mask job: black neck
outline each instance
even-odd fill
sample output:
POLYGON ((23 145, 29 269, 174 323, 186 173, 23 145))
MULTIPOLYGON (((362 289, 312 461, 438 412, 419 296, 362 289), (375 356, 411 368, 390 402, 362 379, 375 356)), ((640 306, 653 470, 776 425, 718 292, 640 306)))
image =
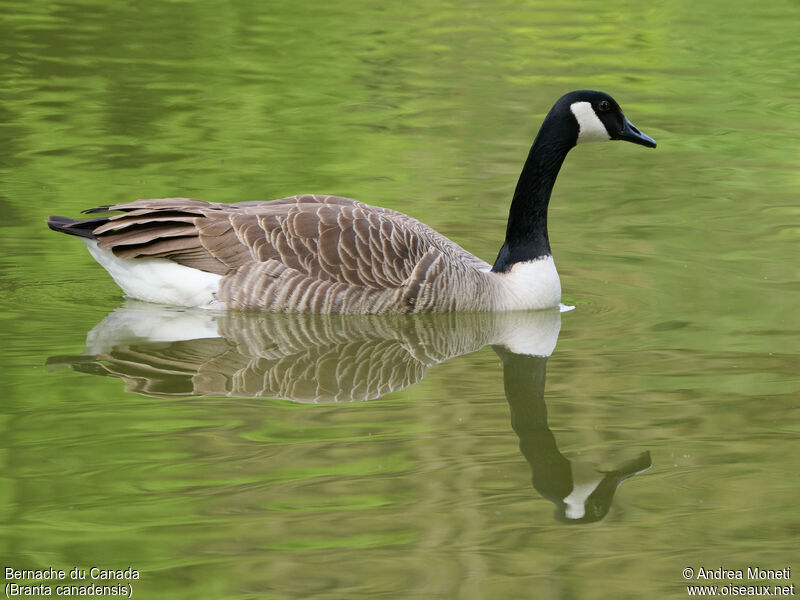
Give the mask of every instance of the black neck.
POLYGON ((574 146, 577 135, 577 126, 573 119, 565 119, 553 109, 545 120, 532 146, 517 184, 510 208, 505 241, 492 268, 493 272, 508 272, 515 263, 530 261, 551 255, 547 227, 547 211, 552 190, 559 171, 568 152, 574 146))

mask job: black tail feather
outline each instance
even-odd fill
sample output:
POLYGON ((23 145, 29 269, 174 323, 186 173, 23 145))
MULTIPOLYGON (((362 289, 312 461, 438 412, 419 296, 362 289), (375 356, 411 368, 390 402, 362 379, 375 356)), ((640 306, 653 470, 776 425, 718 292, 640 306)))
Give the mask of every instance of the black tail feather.
POLYGON ((91 239, 97 239, 97 237, 93 232, 96 228, 108 221, 108 217, 104 217, 82 220, 59 216, 50 216, 47 222, 48 226, 53 230, 80 237, 91 239))

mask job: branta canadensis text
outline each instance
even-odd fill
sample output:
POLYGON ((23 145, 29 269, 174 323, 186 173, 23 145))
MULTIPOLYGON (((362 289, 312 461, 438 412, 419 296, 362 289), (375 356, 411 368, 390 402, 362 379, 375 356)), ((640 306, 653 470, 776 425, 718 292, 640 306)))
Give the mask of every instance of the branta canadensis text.
POLYGON ((82 237, 92 254, 130 298, 172 305, 308 313, 414 313, 464 311, 505 311, 556 307, 561 301, 560 281, 552 259, 547 230, 547 210, 552 189, 567 152, 578 143, 594 141, 623 140, 654 148, 656 143, 633 126, 610 95, 595 91, 574 91, 560 98, 548 113, 534 141, 516 187, 510 209, 505 240, 493 265, 489 265, 426 225, 401 213, 336 196, 302 195, 267 202, 211 203, 182 198, 144 200, 89 209, 86 213, 121 211, 118 215, 78 220, 54 216, 47 221, 51 229, 82 237))

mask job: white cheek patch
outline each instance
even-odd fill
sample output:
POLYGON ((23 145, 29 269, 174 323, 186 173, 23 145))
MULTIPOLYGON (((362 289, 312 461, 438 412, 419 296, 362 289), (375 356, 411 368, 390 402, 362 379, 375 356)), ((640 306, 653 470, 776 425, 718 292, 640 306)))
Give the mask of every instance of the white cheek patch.
POLYGON ((611 139, 607 130, 596 114, 594 110, 589 102, 582 101, 573 103, 569 106, 577 121, 579 126, 579 131, 577 143, 607 141, 611 139))

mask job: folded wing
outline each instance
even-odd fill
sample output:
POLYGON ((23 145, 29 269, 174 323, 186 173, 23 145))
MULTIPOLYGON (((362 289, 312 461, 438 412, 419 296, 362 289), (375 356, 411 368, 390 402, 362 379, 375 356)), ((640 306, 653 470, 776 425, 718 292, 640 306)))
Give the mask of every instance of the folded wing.
POLYGON ((335 196, 301 195, 268 202, 247 202, 232 204, 216 204, 181 198, 144 200, 93 209, 85 212, 122 211, 93 229, 100 248, 112 250, 119 258, 165 258, 186 266, 221 275, 230 275, 246 266, 248 270, 259 263, 280 264, 311 279, 373 289, 397 288, 418 277, 420 268, 440 255, 450 263, 461 264, 467 269, 484 269, 490 266, 423 223, 396 211, 371 206, 349 199, 335 196))

